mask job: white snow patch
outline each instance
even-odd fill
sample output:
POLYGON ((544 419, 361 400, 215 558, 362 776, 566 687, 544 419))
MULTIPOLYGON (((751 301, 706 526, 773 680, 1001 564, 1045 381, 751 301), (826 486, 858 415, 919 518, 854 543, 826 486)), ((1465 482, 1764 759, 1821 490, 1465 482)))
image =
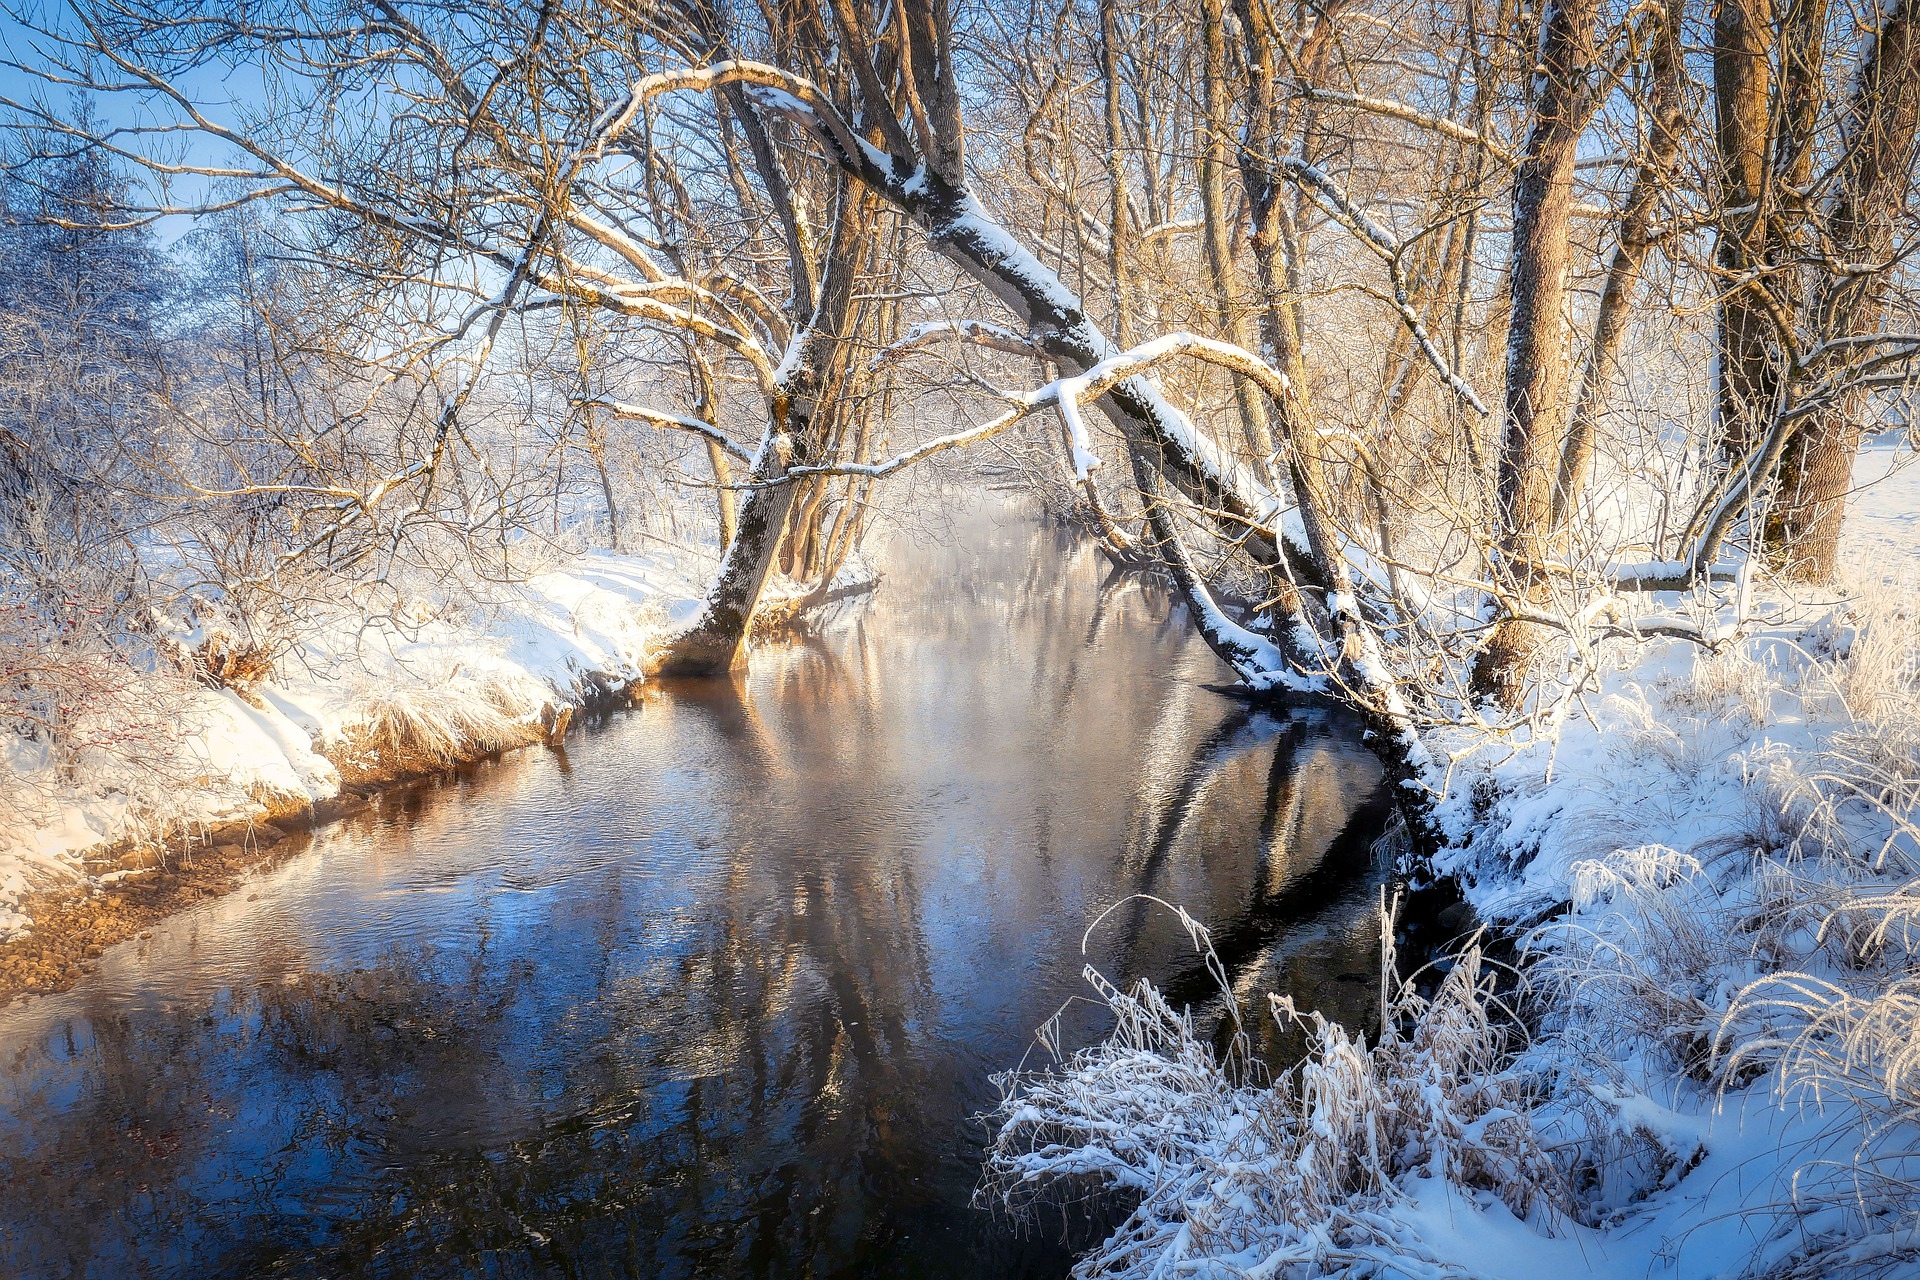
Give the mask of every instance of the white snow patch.
POLYGON ((453 701, 509 698, 523 716, 537 718, 541 705, 579 702, 589 677, 615 684, 641 679, 650 648, 673 627, 696 615, 711 566, 699 551, 669 548, 641 555, 588 554, 498 593, 491 605, 454 610, 402 631, 343 623, 315 635, 278 663, 278 676, 243 699, 231 691, 189 688, 166 750, 168 775, 183 783, 167 790, 167 812, 131 800, 126 784, 104 768, 65 775, 42 745, 8 733, 0 743, 0 773, 10 793, 27 797, 23 819, 0 829, 0 940, 31 928, 21 904, 28 892, 107 880, 88 873, 88 853, 165 824, 209 824, 260 815, 267 796, 316 802, 340 795, 341 777, 322 751, 340 742, 381 703, 412 694, 432 694, 453 701))

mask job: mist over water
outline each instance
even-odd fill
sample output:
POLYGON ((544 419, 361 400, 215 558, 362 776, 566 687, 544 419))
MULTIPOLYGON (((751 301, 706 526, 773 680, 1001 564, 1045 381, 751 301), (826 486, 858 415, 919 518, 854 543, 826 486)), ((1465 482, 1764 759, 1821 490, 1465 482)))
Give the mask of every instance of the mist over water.
MULTIPOLYGON (((1135 892, 1176 902, 1210 925, 1239 995, 1258 1010, 1268 989, 1363 1025, 1376 997, 1376 892, 1386 873, 1369 852, 1387 814, 1378 768, 1349 721, 1253 711, 1202 686, 1226 676, 1163 591, 1132 579, 1109 580, 1098 553, 992 497, 980 499, 939 546, 896 540, 880 595, 808 641, 763 649, 745 681, 670 685, 568 739, 566 751, 528 750, 386 799, 372 813, 317 833, 308 850, 257 881, 110 952, 81 988, 0 1013, 0 1276, 1062 1276, 1087 1233, 1068 1212, 1023 1225, 971 1206, 996 1070, 1043 1060, 1033 1030, 1075 995, 1088 961, 1117 981, 1149 977, 1180 1001, 1207 1005, 1216 996, 1182 929, 1160 907, 1130 901, 1081 942, 1100 911, 1135 892)), ((1104 1032, 1104 1010, 1079 1002, 1062 1019, 1068 1049, 1104 1032)))

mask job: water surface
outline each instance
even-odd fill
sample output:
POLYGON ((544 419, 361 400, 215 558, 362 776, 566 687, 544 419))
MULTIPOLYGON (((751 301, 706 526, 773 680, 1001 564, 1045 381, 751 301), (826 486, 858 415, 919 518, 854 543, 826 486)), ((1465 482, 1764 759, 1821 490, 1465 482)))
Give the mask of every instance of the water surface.
MULTIPOLYGON (((470 1276, 1061 1276, 1089 1227, 1069 1213, 1023 1224, 971 1207, 995 1073, 1034 1053, 1033 1029, 1076 993, 1089 960, 1118 981, 1144 976, 1197 1005, 1213 992, 1181 929, 1151 903, 1127 902, 1081 947, 1090 920, 1127 894, 1151 893, 1206 919, 1242 995, 1274 990, 1361 1022, 1374 999, 1380 774, 1350 725, 1319 713, 1257 713, 1204 687, 1225 677, 1164 591, 1110 578, 1096 552, 987 498, 938 547, 897 539, 882 595, 805 642, 757 653, 750 680, 659 687, 643 705, 575 732, 564 751, 528 750, 386 799, 371 813, 320 832, 299 858, 110 952, 77 990, 0 1012, 0 1277, 470 1276)), ((1078 1003, 1062 1023, 1069 1048, 1101 1033, 1099 1009, 1078 1003)))

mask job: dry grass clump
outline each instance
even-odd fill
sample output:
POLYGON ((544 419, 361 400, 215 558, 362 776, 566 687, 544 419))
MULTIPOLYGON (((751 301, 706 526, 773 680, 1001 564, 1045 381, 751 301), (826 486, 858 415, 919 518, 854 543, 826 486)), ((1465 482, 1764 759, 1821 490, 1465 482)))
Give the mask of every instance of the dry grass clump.
POLYGON ((1527 946, 1535 961, 1531 974, 1541 991, 1549 1028, 1608 1049, 1593 1056, 1602 1063, 1625 1047, 1654 1049, 1683 1070, 1704 1075, 1712 1036, 1725 1009, 1725 990, 1751 976, 1743 940, 1729 937, 1704 910, 1713 896, 1696 857, 1651 845, 1574 865, 1572 911, 1535 931, 1527 946))
POLYGON ((1684 853, 1658 846, 1621 850, 1573 868, 1573 911, 1533 935, 1534 977, 1546 993, 1544 1026, 1560 1063, 1579 1063, 1589 1103, 1577 1186, 1591 1206, 1618 1205, 1685 1170, 1684 1152, 1620 1140, 1631 1106, 1595 1117, 1611 1091, 1626 1092, 1624 1063, 1666 1064, 1725 1093, 1768 1077, 1781 1104, 1825 1116, 1822 1143, 1841 1157, 1808 1161, 1756 1219, 1754 1275, 1864 1277, 1913 1273, 1920 1265, 1920 619, 1904 599, 1883 591, 1864 596, 1794 644, 1773 640, 1756 645, 1769 659, 1738 650, 1702 659, 1689 677, 1662 688, 1664 706, 1635 719, 1636 758, 1671 771, 1675 785, 1700 791, 1689 803, 1718 805, 1723 818, 1684 853), (1730 786, 1740 798, 1729 821, 1724 796, 1730 786), (1726 751, 1729 728, 1748 743, 1726 751))
POLYGON ((170 661, 185 676, 212 690, 230 690, 248 699, 256 688, 273 677, 277 660, 293 645, 284 619, 252 615, 228 601, 215 601, 196 595, 189 599, 183 618, 173 618, 156 609, 151 611, 143 626, 156 651, 170 661))
POLYGON ((553 700, 554 692, 538 680, 492 672, 469 673, 456 666, 439 679, 415 684, 376 683, 356 695, 350 709, 357 754, 410 768, 449 764, 527 743, 540 736, 540 716, 553 700))
POLYGON ((215 689, 230 689, 244 697, 273 675, 275 660, 272 650, 266 646, 248 641, 230 632, 220 631, 209 635, 188 654, 189 671, 197 679, 215 689))
POLYGON ((1373 1049, 1338 1025, 1272 996, 1273 1014, 1307 1031, 1311 1049, 1303 1062, 1268 1085, 1244 1082, 1195 1035, 1190 1013, 1175 1013, 1148 983, 1123 992, 1089 967, 1087 976, 1117 1019, 1110 1038, 1045 1071, 1006 1074, 981 1197, 1017 1210, 1050 1193, 1112 1187, 1139 1197, 1138 1204, 1117 1232, 1082 1258, 1072 1273, 1083 1280, 1185 1274, 1252 1274, 1282 1278, 1370 1274, 1410 1262, 1429 1269, 1441 1265, 1392 1215, 1410 1177, 1441 1179, 1486 1204, 1499 1200, 1519 1216, 1546 1227, 1569 1204, 1560 1173, 1535 1136, 1528 1094, 1517 1078, 1504 1072, 1512 1023, 1494 996, 1492 977, 1476 946, 1467 949, 1428 996, 1396 978, 1387 952, 1384 1034, 1373 1049))
POLYGON ((1720 720, 1739 713, 1749 726, 1764 724, 1771 717, 1775 695, 1780 691, 1779 675, 1744 650, 1738 648, 1699 654, 1684 678, 1663 683, 1661 691, 1666 714, 1678 711, 1705 721, 1720 720))

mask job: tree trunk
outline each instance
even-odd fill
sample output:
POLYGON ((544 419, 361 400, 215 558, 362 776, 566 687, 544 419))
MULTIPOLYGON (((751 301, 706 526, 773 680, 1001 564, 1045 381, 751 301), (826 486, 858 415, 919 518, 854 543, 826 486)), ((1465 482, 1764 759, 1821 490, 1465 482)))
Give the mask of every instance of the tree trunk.
MULTIPOLYGON (((1769 55, 1775 18, 1772 0, 1718 0, 1715 17, 1713 63, 1721 219, 1716 245, 1716 266, 1729 276, 1753 270, 1763 259, 1765 228, 1762 206, 1768 190, 1767 167, 1772 89, 1769 55)), ((1726 460, 1741 457, 1757 442, 1773 409, 1775 383, 1773 326, 1759 292, 1767 286, 1757 281, 1738 285, 1727 284, 1719 306, 1717 411, 1721 454, 1726 460)))
POLYGON ((724 448, 712 440, 706 440, 705 445, 716 490, 718 528, 720 544, 724 547, 730 545, 737 536, 738 525, 736 495, 732 487, 733 483, 731 464, 724 448))
POLYGON ((780 482, 791 466, 816 462, 822 453, 824 420, 818 400, 848 319, 860 255, 856 250, 871 220, 872 198, 865 188, 841 179, 838 207, 812 319, 795 338, 800 358, 788 360, 776 388, 768 424, 742 501, 737 506, 737 533, 728 546, 698 622, 671 645, 658 670, 665 675, 711 675, 737 668, 745 662, 753 615, 773 566, 800 486, 780 482))
MULTIPOLYGON (((1920 30, 1916 30, 1915 0, 1902 0, 1886 19, 1865 59, 1845 120, 1845 150, 1826 220, 1827 251, 1841 264, 1879 264, 1877 269, 1828 276, 1815 306, 1816 331, 1823 340, 1873 334, 1882 327, 1892 248, 1913 184, 1916 130, 1920 123, 1920 30)), ((1809 581, 1826 581, 1834 575, 1853 462, 1863 430, 1869 397, 1855 391, 1821 414, 1794 440, 1782 465, 1780 492, 1768 531, 1768 543, 1782 552, 1790 575, 1809 581)), ((1821 376, 1839 372, 1836 360, 1819 366, 1821 376)))
MULTIPOLYGON (((1231 129, 1227 80, 1227 58, 1222 0, 1201 0, 1204 43, 1205 116, 1199 175, 1204 224, 1204 250, 1219 334, 1228 341, 1245 346, 1233 261, 1232 230, 1228 223, 1226 183, 1231 129)), ((1235 384, 1236 403, 1244 437, 1254 457, 1256 474, 1270 487, 1274 484, 1270 466, 1276 447, 1260 391, 1242 379, 1235 384)))
MULTIPOLYGON (((734 541, 738 527, 736 494, 734 490, 731 463, 724 448, 716 441, 709 439, 705 443, 715 487, 720 544, 724 549, 734 541)), ((689 342, 688 347, 690 367, 695 380, 696 414, 707 426, 719 430, 719 405, 716 382, 711 365, 703 353, 689 342)))
POLYGON ((1617 373, 1620 349, 1651 245, 1661 190, 1671 178, 1684 125, 1683 112, 1684 75, 1681 59, 1681 7, 1676 1, 1654 19, 1648 50, 1649 82, 1645 109, 1647 128, 1646 144, 1621 218, 1617 241, 1605 282, 1575 412, 1562 453, 1552 501, 1552 527, 1560 529, 1584 496, 1593 468, 1598 418, 1617 373))
MULTIPOLYGON (((1590 107, 1588 82, 1593 64, 1598 0, 1555 0, 1548 9, 1542 43, 1542 83, 1525 154, 1516 171, 1509 287, 1510 311, 1506 375, 1506 415, 1497 482, 1499 572, 1530 599, 1540 593, 1551 528, 1551 498, 1567 421, 1568 362, 1565 314, 1570 251, 1572 189, 1578 140, 1590 107)), ((1471 681, 1476 692, 1514 708, 1523 696, 1527 667, 1546 636, 1538 624, 1503 618, 1475 660, 1471 681)))

